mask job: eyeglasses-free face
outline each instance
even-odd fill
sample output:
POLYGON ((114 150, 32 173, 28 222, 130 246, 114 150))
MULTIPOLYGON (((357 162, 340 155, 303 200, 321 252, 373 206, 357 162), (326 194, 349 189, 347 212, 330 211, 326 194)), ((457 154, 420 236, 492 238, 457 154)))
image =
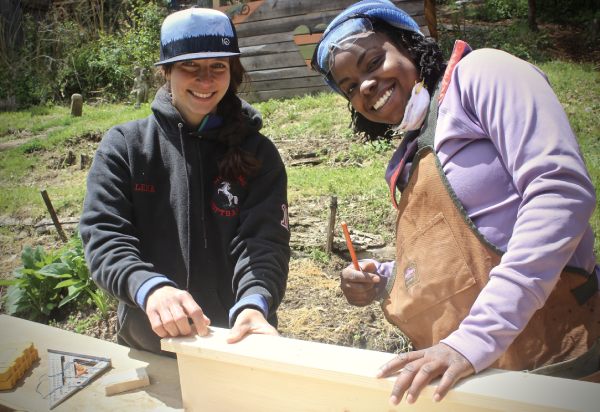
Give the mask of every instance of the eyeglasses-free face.
POLYGON ((370 32, 359 35, 346 45, 335 50, 331 57, 330 68, 330 77, 356 110, 369 120, 375 122, 389 124, 397 124, 401 122, 406 105, 410 97, 412 88, 418 79, 418 73, 415 65, 405 51, 398 48, 385 33, 370 32))
POLYGON ((229 58, 214 58, 210 59, 204 59, 188 60, 175 63, 166 78, 170 83, 172 98, 172 103, 178 110, 186 122, 193 127, 198 127, 206 115, 215 112, 217 106, 228 90, 231 79, 229 58))

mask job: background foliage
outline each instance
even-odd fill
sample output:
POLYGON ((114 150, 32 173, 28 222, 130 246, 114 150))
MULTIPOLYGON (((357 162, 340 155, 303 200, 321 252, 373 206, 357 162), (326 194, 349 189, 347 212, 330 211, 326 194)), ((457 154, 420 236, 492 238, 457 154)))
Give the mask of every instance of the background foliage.
MULTIPOLYGON (((66 102, 73 93, 81 93, 87 103, 96 100, 114 102, 127 99, 133 83, 135 65, 150 69, 159 56, 158 43, 161 21, 168 13, 166 0, 83 0, 67 2, 51 2, 48 12, 36 13, 24 9, 22 19, 15 15, 12 22, 0 17, 0 101, 14 99, 18 107, 57 102, 66 102)), ((482 44, 503 49, 524 58, 540 60, 544 57, 542 52, 548 41, 546 33, 532 34, 526 27, 528 0, 474 0, 468 1, 438 0, 438 4, 454 8, 457 12, 457 26, 465 19, 474 18, 484 21, 496 22, 511 18, 518 20, 514 25, 474 31, 470 34, 472 46, 478 47, 482 44)), ((598 20, 600 16, 596 0, 536 0, 537 18, 551 22, 576 25, 586 31, 581 41, 598 44, 598 20)), ((21 0, 2 0, 11 3, 21 3, 21 0)), ((193 5, 199 2, 187 1, 193 5)))
POLYGON ((47 13, 42 16, 24 13, 20 28, 13 28, 13 32, 21 30, 23 38, 22 42, 4 38, 0 59, 0 100, 13 96, 20 107, 31 105, 65 101, 74 93, 81 93, 85 100, 119 101, 127 98, 132 85, 135 66, 150 68, 158 59, 158 41, 161 23, 167 11, 160 1, 150 0, 92 0, 88 2, 74 2, 69 9, 64 5, 53 3, 47 13), (96 10, 103 4, 101 13, 96 10))

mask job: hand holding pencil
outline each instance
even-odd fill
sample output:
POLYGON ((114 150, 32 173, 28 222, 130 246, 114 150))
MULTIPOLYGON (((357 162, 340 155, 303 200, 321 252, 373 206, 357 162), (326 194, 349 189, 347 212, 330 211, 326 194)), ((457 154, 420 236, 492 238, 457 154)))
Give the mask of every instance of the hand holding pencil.
POLYGON ((375 298, 377 294, 377 285, 380 281, 380 277, 376 273, 376 265, 371 261, 366 261, 359 264, 346 222, 342 222, 341 224, 352 261, 352 264, 344 269, 341 274, 341 288, 348 302, 353 305, 358 306, 365 306, 371 303, 375 298))

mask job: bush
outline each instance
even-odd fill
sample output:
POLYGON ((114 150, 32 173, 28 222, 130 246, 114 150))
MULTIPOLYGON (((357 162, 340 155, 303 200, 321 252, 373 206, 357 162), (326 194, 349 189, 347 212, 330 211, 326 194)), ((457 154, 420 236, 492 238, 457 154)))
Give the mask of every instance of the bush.
POLYGON ((150 68, 158 58, 160 25, 167 12, 160 1, 131 0, 118 9, 122 15, 113 16, 119 22, 112 27, 101 26, 93 29, 85 25, 90 22, 79 21, 73 16, 65 18, 63 9, 59 7, 53 8, 42 19, 36 20, 30 15, 25 15, 22 22, 24 39, 20 47, 2 50, 0 57, 0 100, 14 97, 20 108, 50 102, 67 101, 73 93, 80 93, 88 101, 94 97, 106 101, 120 101, 126 98, 133 83, 135 66, 150 68))
POLYGON ((450 56, 455 38, 459 38, 467 42, 473 49, 477 49, 486 47, 500 49, 505 51, 525 60, 533 62, 539 62, 546 61, 550 58, 547 52, 549 48, 550 40, 547 32, 543 30, 533 33, 529 29, 525 20, 518 20, 509 24, 492 28, 480 27, 475 27, 467 31, 461 33, 457 33, 453 30, 440 30, 440 35, 439 42, 445 56, 450 56))
POLYGON ((80 237, 75 236, 67 245, 55 252, 46 252, 40 247, 25 247, 22 253, 22 266, 16 269, 12 280, 0 280, 0 285, 9 286, 7 292, 3 298, 3 303, 7 314, 21 316, 31 320, 40 321, 46 321, 57 318, 60 314, 60 309, 69 305, 95 306, 103 316, 107 314, 111 298, 96 286, 92 280, 83 255, 83 248, 80 237))
POLYGON ((527 0, 486 0, 478 10, 478 17, 485 21, 497 21, 512 18, 526 18, 528 13, 528 4, 527 0))

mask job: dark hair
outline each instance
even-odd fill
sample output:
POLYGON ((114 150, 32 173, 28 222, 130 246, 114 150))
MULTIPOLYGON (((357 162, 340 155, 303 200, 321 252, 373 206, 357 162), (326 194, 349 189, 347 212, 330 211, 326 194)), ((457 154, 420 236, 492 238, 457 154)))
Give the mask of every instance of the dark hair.
MULTIPOLYGON (((436 41, 430 37, 425 37, 412 31, 396 28, 380 20, 373 20, 374 31, 384 33, 391 39, 394 44, 402 50, 407 52, 415 65, 419 74, 430 94, 433 95, 438 81, 444 73, 446 66, 442 53, 436 41)), ((387 124, 372 122, 367 119, 358 112, 348 102, 348 107, 351 113, 352 123, 353 129, 356 134, 362 135, 365 140, 371 141, 383 138, 387 140, 391 139, 392 135, 391 125, 387 124)))
MULTIPOLYGON (((241 63, 239 56, 229 57, 231 79, 228 90, 217 106, 217 114, 223 118, 223 126, 220 130, 217 140, 227 148, 224 157, 219 161, 219 172, 222 177, 227 180, 234 180, 241 176, 252 176, 257 173, 261 165, 260 161, 251 153, 241 148, 240 145, 246 137, 248 130, 247 120, 242 111, 242 103, 240 99, 237 95, 239 87, 246 78, 246 72, 241 63)), ((162 72, 164 76, 172 71, 173 64, 167 64, 162 66, 162 72)))

